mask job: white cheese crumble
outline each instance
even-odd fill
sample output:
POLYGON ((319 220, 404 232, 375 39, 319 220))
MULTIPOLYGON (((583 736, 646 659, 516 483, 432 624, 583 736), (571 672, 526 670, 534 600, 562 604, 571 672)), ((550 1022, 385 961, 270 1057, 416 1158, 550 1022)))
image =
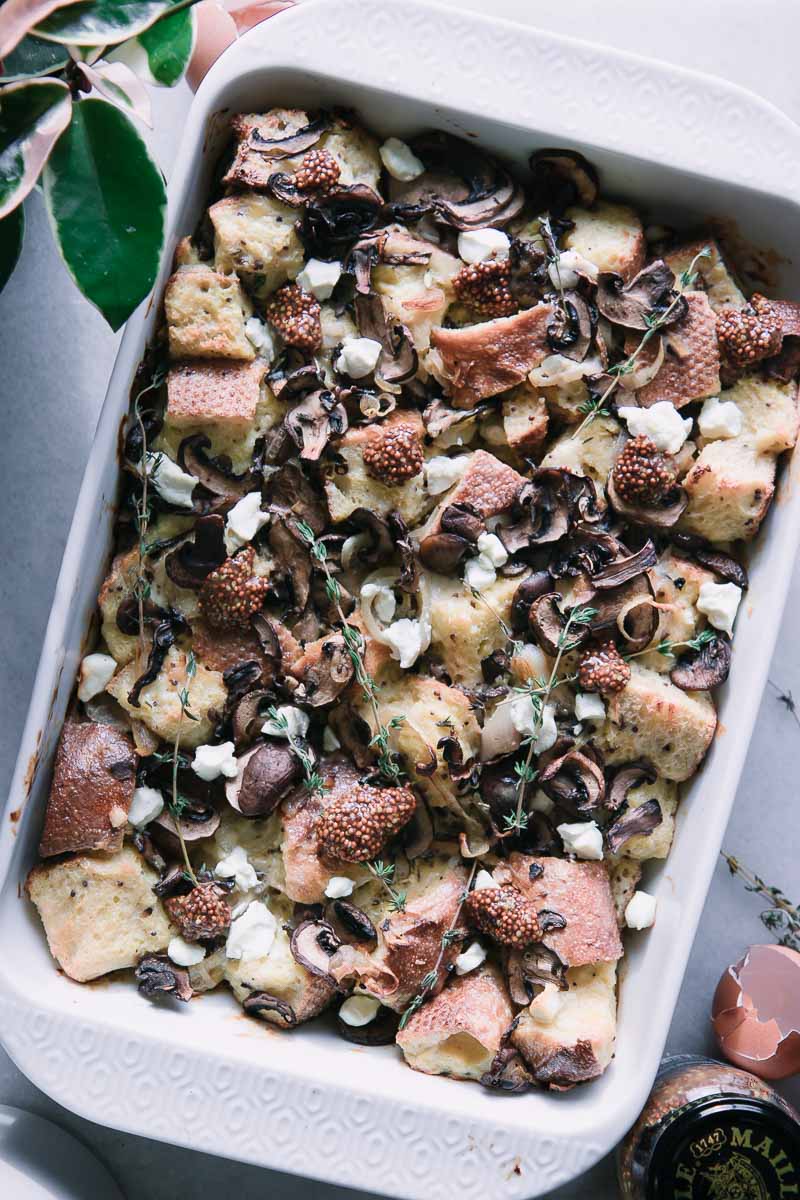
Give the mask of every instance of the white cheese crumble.
POLYGON ((708 581, 701 585, 696 603, 697 610, 706 616, 712 626, 732 636, 734 622, 742 596, 742 588, 730 582, 722 584, 708 581))
POLYGON ((569 290, 577 287, 580 280, 580 274, 593 280, 597 279, 599 271, 596 265, 574 250, 566 250, 561 252, 556 263, 551 263, 548 268, 549 277, 554 287, 569 290))
POLYGON ((490 872, 485 869, 481 869, 477 873, 474 884, 474 890, 483 890, 487 888, 497 888, 500 886, 493 877, 490 872))
POLYGON ((421 160, 416 156, 410 146, 399 138, 389 137, 379 148, 379 154, 385 168, 392 177, 402 182, 409 182, 416 178, 425 171, 425 167, 421 160))
POLYGON ((535 754, 542 754, 553 746, 558 736, 555 718, 555 707, 549 703, 544 705, 541 722, 537 730, 536 716, 531 697, 526 693, 515 698, 511 703, 511 720, 514 727, 524 737, 535 737, 533 749, 535 754))
POLYGON ((129 823, 137 828, 142 828, 159 816, 164 807, 164 800, 161 791, 155 788, 147 786, 135 788, 127 816, 129 823))
POLYGON ((178 966, 185 967, 196 965, 204 959, 206 954, 206 948, 196 943, 190 943, 180 936, 171 938, 167 950, 168 957, 178 966))
POLYGON ((692 420, 682 417, 670 401, 660 401, 646 409, 628 406, 618 408, 618 415, 626 423, 629 433, 633 436, 648 436, 660 451, 674 455, 680 450, 692 430, 692 420))
POLYGON ((417 659, 430 645, 431 631, 430 625, 426 622, 409 618, 402 618, 389 625, 383 632, 383 639, 390 649, 393 657, 399 661, 401 668, 406 669, 412 666, 417 659))
POLYGON ((337 262, 328 262, 311 257, 307 262, 296 278, 296 283, 306 291, 312 294, 320 301, 329 299, 341 275, 341 264, 337 262))
POLYGON ((344 876, 332 876, 325 887, 324 892, 327 897, 333 899, 343 898, 352 894, 354 889, 354 883, 352 879, 344 876))
POLYGON ((565 850, 579 858, 593 860, 603 860, 603 847, 602 834, 595 820, 587 822, 567 823, 557 826, 557 831, 561 837, 565 850))
POLYGON ((270 952, 274 943, 277 929, 277 920, 262 901, 252 901, 242 913, 232 919, 226 945, 226 958, 243 962, 266 957, 270 952))
POLYGON ((716 440, 732 438, 737 436, 742 432, 743 422, 741 410, 733 401, 721 401, 719 397, 709 397, 704 403, 698 417, 698 427, 701 435, 708 440, 716 440))
POLYGON ((651 927, 654 923, 657 904, 656 898, 647 892, 636 890, 625 908, 625 922, 630 929, 640 930, 651 927))
POLYGON ((145 473, 152 482, 156 490, 163 499, 177 507, 192 508, 192 492, 199 482, 198 478, 182 470, 175 462, 162 452, 147 452, 145 458, 145 473))
POLYGON ((428 460, 425 467, 425 479, 427 490, 430 495, 437 495, 446 491, 456 483, 463 474, 470 461, 470 455, 460 455, 452 458, 439 455, 428 460))
POLYGON ((219 878, 227 879, 233 878, 237 888, 244 893, 253 889, 258 885, 258 876, 243 847, 235 846, 226 857, 222 858, 214 867, 214 874, 219 878))
POLYGON ((461 232, 458 237, 458 254, 463 261, 470 264, 481 262, 493 257, 507 258, 511 239, 502 231, 491 227, 461 232))
POLYGON ((464 572, 464 582, 467 587, 480 591, 492 585, 496 580, 497 576, 493 565, 487 556, 480 554, 466 561, 464 572))
POLYGON ((379 1002, 372 997, 364 995, 355 995, 346 999, 339 1008, 339 1017, 344 1023, 352 1027, 360 1027, 369 1024, 376 1016, 381 1006, 379 1002))
POLYGON ((114 658, 102 653, 93 653, 84 657, 79 668, 79 683, 77 695, 80 701, 86 702, 105 690, 106 686, 117 670, 117 664, 114 658))
POLYGON ((332 753, 341 748, 341 742, 333 730, 330 726, 326 726, 323 731, 322 742, 323 748, 326 753, 332 753))
POLYGON ((230 779, 237 775, 238 768, 235 756, 235 747, 233 742, 229 741, 217 745, 205 744, 197 747, 192 764, 192 771, 202 779, 209 782, 222 775, 230 779))
POLYGON ((277 353, 277 349, 274 336, 270 328, 257 317, 251 316, 245 323, 245 335, 259 355, 263 359, 269 364, 273 362, 277 353))
POLYGON ((247 494, 230 509, 227 515, 224 537, 225 547, 230 556, 253 539, 261 528, 269 521, 269 514, 261 510, 261 491, 254 491, 247 494))
POLYGON ((366 601, 372 600, 372 610, 378 619, 388 624, 394 616, 396 609, 396 600, 393 592, 388 586, 372 583, 367 583, 362 586, 360 593, 361 598, 366 601))
POLYGON ((606 714, 605 707, 601 696, 595 693, 577 693, 575 697, 575 715, 579 721, 604 721, 606 714))
POLYGON ((473 941, 465 950, 456 957, 455 962, 455 970, 457 975, 464 975, 474 970, 484 962, 487 956, 485 948, 477 941, 473 941))
POLYGON ((508 560, 508 552, 499 537, 495 533, 485 532, 479 535, 476 543, 480 556, 487 558, 494 568, 502 567, 508 560))
POLYGON ((275 737, 296 738, 304 738, 308 731, 310 720, 309 715, 298 708, 291 706, 279 706, 276 711, 278 718, 283 718, 286 723, 285 729, 274 718, 269 718, 262 727, 262 733, 275 737))
POLYGON ((344 340, 341 351, 335 363, 336 370, 355 379, 365 377, 374 371, 382 350, 381 343, 371 338, 347 336, 344 340))
POLYGON ((560 991, 554 984, 546 984, 543 990, 532 1002, 530 1006, 530 1014, 537 1023, 544 1025, 549 1025, 553 1023, 559 1014, 563 1005, 563 999, 560 991))

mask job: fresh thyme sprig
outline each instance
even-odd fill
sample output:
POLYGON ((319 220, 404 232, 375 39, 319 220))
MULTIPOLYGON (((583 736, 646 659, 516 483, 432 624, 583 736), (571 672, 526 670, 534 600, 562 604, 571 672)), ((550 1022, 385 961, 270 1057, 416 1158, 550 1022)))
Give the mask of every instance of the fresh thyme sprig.
POLYGON ((675 641, 665 638, 661 639, 656 645, 650 645, 639 651, 623 655, 627 662, 643 655, 656 652, 666 657, 676 657, 676 651, 683 650, 699 651, 708 644, 716 640, 717 634, 715 630, 706 628, 694 637, 690 639, 675 641))
POLYGON ((407 895, 405 891, 398 889, 394 886, 395 867, 394 863, 384 863, 381 859, 366 863, 368 869, 373 876, 383 884, 391 899, 390 910, 394 912, 404 912, 406 907, 407 895))
POLYGON ((552 692, 559 682, 558 673, 564 654, 580 645, 580 639, 570 638, 570 632, 573 628, 588 625, 597 614, 597 610, 589 607, 576 607, 571 610, 557 640, 557 653, 548 679, 536 680, 525 688, 516 689, 530 697, 533 713, 533 731, 520 745, 528 747, 524 762, 514 764, 517 777, 515 814, 507 814, 505 821, 505 833, 525 830, 528 816, 523 807, 527 785, 534 782, 539 774, 533 766, 534 748, 542 727, 545 706, 552 692))
POLYGON ((187 873, 192 883, 196 886, 198 882, 190 861, 180 822, 181 815, 187 804, 186 799, 178 794, 178 772, 180 761, 180 743, 183 719, 196 721, 200 719, 190 710, 190 690, 191 682, 196 673, 196 661, 192 651, 187 654, 186 667, 186 685, 178 691, 180 710, 172 754, 172 783, 169 807, 176 829, 187 873))
POLYGON ((324 574, 326 595, 336 610, 340 620, 345 647, 353 665, 356 678, 371 709, 376 727, 376 731, 369 744, 377 750, 377 764, 380 774, 388 781, 394 784, 398 782, 402 773, 397 757, 390 744, 390 731, 402 725, 404 718, 398 715, 392 718, 387 726, 381 719, 378 701, 377 686, 367 670, 364 662, 365 646, 364 638, 356 628, 348 623, 342 607, 340 585, 331 573, 327 560, 326 546, 317 539, 312 528, 305 521, 298 521, 297 526, 302 536, 309 546, 311 554, 324 574))
POLYGON ((316 761, 304 742, 294 736, 290 729, 289 723, 285 715, 279 712, 274 706, 270 706, 265 714, 285 738, 289 746, 300 762, 304 775, 304 780, 306 788, 311 795, 322 793, 325 789, 324 781, 316 769, 316 761))
POLYGON ((563 314, 567 314, 565 295, 565 291, 560 271, 560 254, 555 236, 552 229, 549 212, 539 217, 540 235, 545 248, 545 254, 548 267, 554 267, 555 281, 550 277, 555 286, 558 299, 559 306, 563 314))
POLYGON ((419 989, 403 1013, 399 1023, 399 1030, 404 1029, 411 1017, 426 1001, 437 985, 442 964, 446 950, 459 936, 457 925, 463 906, 471 889, 478 865, 477 859, 473 863, 465 888, 462 893, 450 927, 443 933, 437 958, 434 967, 423 978, 420 983, 419 989))
POLYGON ((138 544, 137 576, 134 593, 137 601, 139 622, 138 641, 138 663, 140 668, 147 654, 144 617, 144 605, 150 593, 150 584, 145 575, 145 561, 150 551, 146 539, 150 518, 149 476, 157 471, 162 455, 156 455, 149 470, 147 434, 141 410, 141 400, 145 395, 160 388, 166 379, 166 367, 160 364, 154 371, 150 382, 138 392, 133 402, 133 414, 139 429, 141 440, 140 470, 142 483, 141 495, 135 504, 134 515, 138 544))
POLYGON ((682 272, 678 280, 678 287, 674 298, 663 312, 652 312, 646 318, 647 327, 634 351, 622 361, 608 368, 606 373, 612 377, 611 382, 599 397, 588 401, 579 408, 585 414, 584 419, 572 435, 576 437, 598 417, 610 415, 607 402, 620 383, 621 378, 631 373, 640 355, 649 342, 664 326, 680 301, 683 291, 692 286, 697 277, 696 264, 702 259, 710 256, 711 250, 709 246, 705 246, 692 260, 688 268, 682 272))
POLYGON ((800 908, 791 902, 779 888, 766 884, 764 880, 741 864, 737 858, 722 851, 722 856, 725 860, 732 875, 740 877, 744 882, 746 890, 758 895, 767 902, 768 907, 759 914, 761 922, 777 940, 779 944, 800 952, 800 908))

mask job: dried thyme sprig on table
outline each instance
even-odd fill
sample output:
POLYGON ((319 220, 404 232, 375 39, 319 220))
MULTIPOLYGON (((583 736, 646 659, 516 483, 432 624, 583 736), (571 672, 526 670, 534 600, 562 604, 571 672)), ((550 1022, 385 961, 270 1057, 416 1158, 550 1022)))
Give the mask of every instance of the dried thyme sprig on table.
POLYGON ((776 937, 779 944, 800 952, 800 908, 791 902, 779 888, 769 885, 759 876, 752 872, 735 857, 721 850, 722 856, 726 862, 731 874, 742 878, 746 890, 760 896, 769 906, 760 913, 760 920, 773 937, 776 937))
POLYGON ((378 702, 377 686, 366 668, 364 663, 365 643, 361 632, 348 623, 341 604, 341 588, 331 572, 327 562, 326 545, 317 539, 312 528, 305 521, 297 521, 297 527, 310 549, 311 555, 324 573, 326 594, 329 600, 336 610, 341 622, 343 640, 365 699, 370 705, 377 729, 370 743, 378 752, 377 763, 380 774, 388 781, 396 785, 402 773, 397 757, 390 744, 390 730, 400 727, 404 718, 400 716, 392 717, 388 726, 381 720, 378 702))

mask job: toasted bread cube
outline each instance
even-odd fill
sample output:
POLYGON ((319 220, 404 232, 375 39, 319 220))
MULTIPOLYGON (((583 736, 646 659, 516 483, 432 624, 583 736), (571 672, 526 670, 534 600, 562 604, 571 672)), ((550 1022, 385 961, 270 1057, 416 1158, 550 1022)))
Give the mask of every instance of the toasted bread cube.
POLYGON ((431 332, 431 344, 439 354, 447 387, 454 407, 470 410, 484 399, 497 395, 524 381, 530 371, 552 353, 547 340, 547 327, 552 311, 550 304, 541 303, 514 315, 460 328, 434 328, 431 332))
POLYGON ((131 740, 125 733, 114 727, 68 719, 63 728, 56 753, 54 772, 40 845, 40 854, 45 857, 67 852, 96 850, 115 851, 121 847, 136 778, 136 758, 131 740))
POLYGON ((574 967, 591 963, 616 961, 623 953, 614 909, 607 868, 603 862, 573 861, 551 857, 535 857, 515 852, 495 870, 495 877, 499 883, 510 881, 540 910, 545 909, 559 913, 566 919, 566 927, 549 931, 543 938, 544 944, 557 953, 566 965, 574 967), (531 867, 540 868, 535 878, 531 879, 531 867))
POLYGON ((470 506, 485 520, 502 512, 510 506, 525 478, 513 468, 485 450, 476 450, 471 456, 468 464, 453 488, 446 492, 424 526, 415 532, 415 537, 419 541, 440 530, 442 513, 451 505, 458 504, 470 506))
POLYGON ((610 697, 607 706, 607 720, 598 733, 597 741, 608 762, 618 763, 646 759, 666 779, 680 782, 689 778, 697 771, 712 741, 717 723, 715 708, 707 692, 686 692, 671 683, 668 678, 632 662, 630 681, 622 691, 610 697))
POLYGON ((601 1075, 612 1059, 616 1033, 616 968, 614 963, 601 962, 570 969, 566 973, 567 988, 552 999, 551 985, 524 1010, 510 1041, 521 1053, 539 1084, 560 1090, 601 1075))
POLYGON ((191 680, 187 676, 187 657, 184 651, 171 646, 156 679, 141 690, 138 707, 130 703, 129 694, 140 673, 135 662, 131 662, 113 677, 106 689, 131 716, 141 721, 161 739, 173 743, 180 727, 181 744, 187 748, 194 748, 210 740, 217 717, 223 710, 227 694, 221 673, 209 670, 201 663, 197 662, 195 675, 191 680), (197 720, 182 719, 180 692, 187 686, 189 690, 190 709, 197 720))
POLYGON ((534 456, 546 439, 549 421, 548 410, 544 396, 540 390, 526 382, 517 386, 502 398, 502 421, 505 440, 510 448, 523 457, 534 456))
POLYGON ((138 579, 139 559, 138 550, 134 549, 124 554, 118 555, 113 559, 109 574, 102 584, 98 599, 101 617, 101 631, 102 637, 110 653, 120 665, 124 665, 130 661, 136 652, 138 641, 137 636, 124 634, 117 625, 116 616, 122 602, 132 596, 138 579))
POLYGON ((351 864, 326 861, 320 854, 316 834, 316 826, 322 813, 330 804, 348 794, 361 778, 361 772, 339 753, 323 759, 318 768, 325 784, 324 791, 311 794, 302 784, 293 790, 283 803, 281 852, 283 864, 283 889, 290 900, 305 904, 325 903, 325 888, 334 875, 345 875, 362 881, 366 871, 351 864))
MULTIPOLYGON (((383 516, 394 510, 398 511, 408 525, 414 527, 432 503, 425 489, 422 472, 398 484, 388 485, 373 477, 368 471, 363 458, 363 451, 377 435, 378 427, 371 425, 361 425, 350 428, 336 443, 335 450, 347 466, 346 473, 340 473, 336 465, 327 462, 324 486, 331 520, 335 523, 345 520, 357 509, 362 508, 383 516)), ((409 430, 422 441, 424 430, 420 414, 407 410, 396 410, 380 426, 381 430, 392 428, 409 430)))
POLYGON ((675 828, 675 816, 678 805, 678 790, 675 782, 659 777, 652 783, 643 783, 629 790, 627 797, 627 804, 630 809, 635 809, 651 799, 657 800, 661 809, 662 821, 648 834, 637 834, 624 843, 620 850, 621 856, 640 861, 655 859, 663 859, 668 856, 673 840, 675 828))
POLYGON ((579 432, 564 431, 550 446, 540 463, 541 467, 552 467, 563 468, 579 475, 584 475, 604 487, 615 460, 621 427, 613 417, 598 417, 579 432))
MULTIPOLYGON (((702 583, 718 581, 715 574, 688 558, 684 558, 671 550, 666 550, 659 558, 657 565, 649 574, 656 601, 663 606, 659 611, 659 623, 656 640, 666 639, 678 643, 689 641, 706 625, 706 617, 695 608, 702 583)), ((675 666, 675 659, 654 649, 639 658, 640 663, 659 673, 667 673, 675 666)))
MULTIPOLYGON (((309 123, 309 115, 301 110, 273 109, 264 114, 236 114, 230 122, 237 143, 232 163, 223 180, 224 184, 257 190, 265 188, 270 176, 277 172, 293 174, 301 164, 307 150, 282 158, 271 157, 251 148, 248 141, 255 130, 265 139, 272 140, 286 137, 297 132, 309 123)), ((376 140, 364 130, 343 121, 335 121, 332 129, 324 133, 312 149, 325 150, 336 160, 340 168, 339 184, 345 187, 359 182, 377 189, 382 169, 376 140)))
POLYGON ((208 211, 215 233, 215 264, 218 270, 228 273, 235 272, 244 279, 253 293, 260 297, 270 294, 289 279, 293 279, 302 268, 304 260, 303 248, 296 231, 297 214, 290 208, 266 195, 250 192, 227 197, 213 204, 208 211))
MULTIPOLYGON (((661 401, 669 401, 678 409, 693 401, 719 394, 721 385, 719 370, 720 363, 716 332, 716 316, 703 292, 685 292, 688 309, 686 318, 669 331, 669 341, 663 363, 654 378, 635 394, 639 407, 648 408, 661 401)), ((657 351, 652 343, 641 352, 640 360, 643 365, 653 361, 657 351)), ((638 337, 626 339, 626 349, 630 354, 640 342, 638 337)))
POLYGON ((722 255, 719 245, 714 238, 702 238, 681 245, 664 255, 664 260, 678 278, 694 264, 694 270, 698 277, 693 286, 705 291, 712 309, 717 312, 727 308, 744 308, 746 301, 722 255), (710 252, 700 258, 696 258, 705 248, 710 252))
POLYGON ((266 369, 266 363, 261 359, 247 363, 213 362, 183 362, 171 368, 167 378, 168 400, 166 417, 173 427, 182 429, 188 426, 214 423, 226 428, 243 429, 254 421, 259 400, 260 388, 266 369))
POLYGON ((486 964, 465 975, 453 977, 441 992, 418 1010, 398 1034, 396 1040, 409 1066, 424 1073, 446 1075, 452 1078, 478 1080, 489 1070, 514 1016, 505 981, 495 965, 486 964))
POLYGON ((628 282, 645 266, 646 244, 642 224, 636 212, 627 205, 600 201, 590 210, 574 207, 567 210, 566 216, 574 222, 574 228, 566 233, 563 242, 565 249, 575 250, 604 272, 615 272, 628 282))
POLYGON ((249 306, 242 292, 238 279, 233 275, 218 273, 204 265, 181 268, 173 274, 167 284, 164 301, 168 328, 171 358, 226 358, 249 361, 255 357, 255 350, 245 334, 245 318, 250 315, 249 306))
POLYGON ((372 280, 374 288, 382 298, 388 317, 400 322, 409 329, 418 353, 424 353, 429 347, 432 327, 440 325, 454 298, 452 281, 463 265, 459 259, 430 243, 430 258, 428 264, 400 265, 380 264, 373 268, 372 280))
POLYGON ((431 649, 441 660, 449 676, 455 685, 478 686, 483 682, 480 662, 494 651, 506 647, 507 639, 497 617, 506 623, 510 621, 512 601, 520 579, 499 577, 494 583, 484 588, 482 593, 486 601, 484 605, 467 590, 460 580, 437 576, 429 576, 432 586, 432 597, 430 614, 431 630, 431 649))
POLYGON ((798 407, 798 385, 795 381, 786 383, 775 380, 764 379, 757 375, 746 375, 719 397, 723 401, 733 401, 739 407, 743 420, 741 438, 749 443, 760 454, 766 453, 777 454, 794 446, 797 440, 799 414, 798 407))
POLYGON ((152 890, 159 877, 132 847, 125 846, 113 855, 85 855, 34 867, 26 880, 26 892, 39 911, 52 955, 70 978, 83 982, 120 969, 133 967, 145 955, 164 951, 174 933, 161 903, 152 890))
POLYGON ((733 439, 710 442, 702 450, 683 481, 683 485, 689 497, 689 503, 679 522, 680 528, 704 537, 713 542, 730 542, 738 539, 751 540, 755 535, 769 508, 773 496, 776 467, 775 458, 768 454, 760 454, 741 436, 733 439))
POLYGON ((621 855, 606 860, 609 873, 609 879, 613 901, 618 923, 621 928, 625 925, 625 911, 629 903, 638 887, 642 874, 642 869, 640 863, 634 859, 621 855))

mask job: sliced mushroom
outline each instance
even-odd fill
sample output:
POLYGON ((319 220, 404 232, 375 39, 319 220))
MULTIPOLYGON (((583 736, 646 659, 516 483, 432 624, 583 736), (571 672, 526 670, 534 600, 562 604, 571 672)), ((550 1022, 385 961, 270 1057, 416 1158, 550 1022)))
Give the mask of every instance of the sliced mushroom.
POLYGON ((419 589, 419 566, 406 522, 398 511, 391 511, 386 517, 392 544, 401 557, 401 570, 396 586, 401 590, 410 595, 416 594, 419 589))
POLYGON ((174 644, 179 634, 187 632, 189 627, 181 613, 174 609, 170 609, 168 616, 154 628, 152 644, 145 670, 136 680, 128 695, 128 702, 135 707, 140 707, 140 694, 143 689, 156 680, 169 650, 174 644))
POLYGON ((347 412, 335 393, 326 389, 320 389, 306 395, 286 416, 285 425, 293 440, 300 450, 300 459, 311 462, 318 461, 330 438, 342 435, 348 428, 347 412))
POLYGON ((670 672, 670 681, 683 690, 707 690, 720 685, 726 681, 730 670, 732 649, 730 639, 722 633, 717 633, 713 639, 702 644, 699 650, 682 655, 670 672))
POLYGON ((602 529, 596 528, 590 525, 580 524, 573 529, 570 535, 555 552, 548 565, 549 573, 555 578, 586 576, 590 579, 616 560, 626 557, 625 549, 615 536, 602 529))
POLYGON ((717 549, 698 537, 676 530, 669 535, 672 543, 681 554, 692 559, 713 572, 724 581, 733 583, 745 590, 748 586, 748 576, 745 567, 729 555, 717 549))
POLYGON ((553 761, 540 772, 539 781, 543 790, 558 804, 582 815, 597 811, 602 806, 605 796, 605 781, 603 772, 596 762, 578 750, 572 749, 553 761))
POLYGON ((326 905, 325 916, 341 943, 377 943, 377 932, 372 922, 365 912, 348 901, 341 899, 337 899, 326 905))
POLYGON ((553 984, 560 990, 567 990, 566 967, 557 953, 542 943, 534 943, 523 951, 511 950, 506 957, 506 975, 512 1000, 516 1003, 527 1007, 546 985, 553 984))
POLYGON ((453 426, 469 419, 474 419, 488 412, 491 406, 487 404, 481 404, 472 409, 455 409, 443 399, 439 397, 429 403, 423 412, 422 416, 427 434, 430 439, 435 439, 453 426))
POLYGON ((274 694, 264 689, 258 688, 243 695, 236 705, 232 713, 232 725, 233 739, 238 750, 247 745, 256 736, 264 722, 264 710, 269 704, 274 702, 274 694))
POLYGON ((317 390, 323 385, 324 381, 316 365, 305 363, 303 365, 283 374, 273 374, 269 376, 269 382, 275 396, 284 401, 297 398, 311 391, 317 390))
POLYGON ((399 322, 389 322, 381 298, 377 293, 371 291, 365 294, 357 294, 355 300, 356 321, 361 336, 380 342, 382 349, 374 374, 375 380, 380 385, 398 385, 409 380, 417 373, 418 357, 412 336, 407 328, 399 322))
POLYGON ((295 1027, 298 1022, 293 1008, 285 1001, 263 991, 252 993, 243 1000, 243 1009, 246 1014, 260 1019, 264 1013, 276 1012, 288 1027, 295 1027))
POLYGON ((606 838, 609 850, 613 854, 618 853, 622 846, 633 837, 639 835, 648 835, 662 823, 663 816, 660 804, 657 799, 653 798, 634 808, 629 808, 606 830, 606 838))
POLYGON ((481 1076, 479 1081, 482 1086, 490 1090, 507 1094, 520 1094, 534 1085, 534 1079, 520 1053, 514 1047, 506 1046, 498 1050, 488 1071, 481 1076))
POLYGON ((182 810, 177 823, 171 813, 165 808, 148 828, 155 841, 169 855, 176 859, 181 853, 181 841, 189 843, 213 836, 220 824, 220 815, 213 806, 196 801, 190 801, 182 810), (179 824, 181 837, 177 836, 179 824))
POLYGON ((257 127, 251 129, 248 139, 248 148, 267 157, 279 159, 290 157, 300 154, 317 144, 323 134, 331 128, 332 122, 330 116, 322 111, 318 116, 300 129, 281 138, 266 138, 257 127))
POLYGON ((511 610, 512 625, 515 632, 522 632, 527 629, 531 606, 536 599, 547 593, 552 593, 552 579, 548 570, 539 570, 530 575, 519 584, 514 594, 511 610))
POLYGON ((330 923, 322 919, 304 921, 293 930, 290 941, 291 952, 296 961, 313 975, 334 981, 330 971, 330 960, 342 944, 330 923))
POLYGON ((597 310, 591 305, 576 290, 563 293, 560 303, 554 305, 553 314, 547 327, 547 340, 551 350, 577 362, 581 362, 585 359, 594 339, 597 322, 597 310))
POLYGON ((177 549, 166 555, 164 565, 167 575, 179 587, 190 589, 198 589, 209 574, 224 562, 227 555, 224 540, 224 518, 216 514, 199 517, 195 524, 193 539, 184 540, 177 549))
POLYGON ((524 545, 544 545, 560 540, 568 532, 570 524, 570 502, 566 482, 568 473, 556 468, 538 468, 520 488, 512 509, 513 513, 522 513, 522 519, 509 526, 501 527, 498 532, 500 537, 509 553, 513 553, 524 545))
POLYGON ((486 528, 484 519, 470 506, 465 504, 451 504, 446 507, 441 514, 440 523, 443 531, 455 534, 471 543, 476 543, 479 536, 484 532, 486 528))
POLYGON ((283 742, 270 741, 256 746, 237 760, 238 775, 227 781, 225 787, 226 798, 231 806, 246 817, 264 817, 274 811, 302 774, 301 764, 289 746, 283 742))
POLYGON ((392 209, 401 220, 415 220, 430 212, 436 220, 461 230, 504 225, 521 211, 525 199, 523 190, 501 164, 472 144, 441 131, 435 131, 413 139, 412 148, 425 165, 426 171, 409 185, 392 185, 392 209))
POLYGON ((242 497, 251 489, 252 479, 249 471, 237 476, 231 469, 229 460, 222 456, 214 458, 206 454, 212 443, 205 434, 197 433, 183 439, 178 447, 177 458, 179 466, 185 471, 197 477, 200 484, 215 496, 224 497, 242 497))
POLYGON ((343 250, 375 227, 379 219, 383 205, 381 198, 368 185, 356 184, 348 187, 337 187, 307 206, 299 231, 300 236, 308 257, 317 257, 328 261, 341 256, 343 250))
POLYGON ((636 577, 655 566, 657 562, 657 555, 652 541, 648 539, 640 549, 634 553, 618 558, 601 570, 591 575, 591 584, 599 590, 606 590, 617 587, 636 577))
POLYGON ((661 329, 673 326, 685 318, 688 308, 685 298, 675 296, 675 274, 661 259, 649 264, 627 284, 620 275, 612 272, 601 272, 597 281, 596 304, 602 315, 613 323, 632 330, 648 330, 654 316, 658 316, 661 329), (664 316, 665 310, 677 300, 668 318, 664 316))
POLYGON ((419 546, 419 556, 423 565, 430 570, 440 574, 447 575, 454 573, 459 564, 471 548, 471 543, 457 534, 438 531, 422 539, 419 546))
POLYGON ((353 679, 355 667, 352 658, 346 646, 342 635, 336 634, 326 639, 322 644, 319 659, 303 675, 301 681, 304 687, 304 701, 313 707, 319 707, 332 703, 345 689, 353 679))
POLYGON ((394 1044, 399 1026, 400 1014, 385 1006, 381 1006, 373 1020, 362 1026, 352 1026, 337 1016, 337 1028, 342 1037, 354 1044, 364 1046, 378 1046, 394 1044))
POLYGON ((651 581, 645 572, 620 585, 595 594, 591 602, 595 612, 590 623, 590 630, 595 634, 609 630, 623 635, 629 652, 636 653, 646 648, 654 637, 658 624, 658 611, 654 606, 654 596, 651 581))
POLYGON ((539 302, 550 283, 547 271, 547 256, 540 247, 531 241, 513 238, 509 248, 509 263, 510 271, 509 288, 512 296, 521 307, 531 307, 539 302))
POLYGON ((192 999, 193 991, 190 983, 188 971, 178 967, 165 956, 148 955, 139 962, 134 971, 139 993, 151 1000, 160 996, 168 995, 182 1002, 187 1002, 192 999))
POLYGON ((618 811, 626 801, 628 793, 632 788, 645 784, 652 784, 657 777, 657 771, 648 763, 643 762, 626 765, 616 770, 608 786, 607 795, 607 806, 612 813, 618 811))
POLYGON ((596 203, 599 187, 599 178, 596 169, 585 157, 576 151, 559 148, 544 148, 533 153, 528 163, 534 176, 534 187, 538 201, 541 197, 542 207, 560 211, 576 203, 589 208, 596 203))
POLYGON ((688 505, 688 495, 682 487, 676 486, 669 490, 657 505, 649 506, 636 506, 625 501, 619 496, 612 474, 607 481, 607 491, 610 502, 615 512, 624 519, 635 525, 660 528, 669 528, 676 523, 688 505))
MULTIPOLYGON (((538 597, 532 604, 529 611, 529 623, 538 644, 550 657, 555 657, 559 651, 559 643, 566 621, 558 606, 561 596, 556 592, 551 592, 538 597)), ((585 641, 589 634, 589 628, 582 625, 570 630, 573 648, 585 641)))

